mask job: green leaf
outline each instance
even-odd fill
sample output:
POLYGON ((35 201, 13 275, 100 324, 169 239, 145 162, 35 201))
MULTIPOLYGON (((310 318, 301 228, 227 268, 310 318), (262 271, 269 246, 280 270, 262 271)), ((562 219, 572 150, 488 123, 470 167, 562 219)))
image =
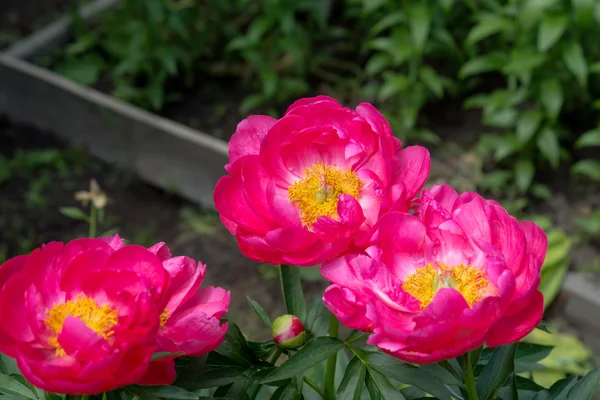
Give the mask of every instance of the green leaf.
POLYGON ((552 334, 551 330, 550 329, 550 324, 549 324, 545 321, 542 320, 536 327, 538 329, 546 333, 551 334, 552 334))
POLYGON ((534 165, 532 161, 527 159, 523 159, 518 161, 515 165, 514 172, 515 170, 515 182, 518 189, 522 192, 526 192, 530 186, 534 176, 535 170, 534 165))
POLYGON ((520 143, 524 144, 528 142, 533 137, 540 125, 542 119, 542 115, 539 110, 534 108, 535 109, 530 109, 519 114, 516 125, 516 137, 520 143))
POLYGON ((369 369, 368 374, 369 372, 370 377, 380 393, 381 399, 388 400, 405 400, 404 397, 397 388, 394 387, 389 381, 386 376, 376 370, 369 369))
POLYGON ((555 4, 557 0, 528 0, 523 2, 524 5, 519 14, 520 21, 526 26, 532 26, 538 21, 541 16, 545 15, 545 11, 555 4))
POLYGON ((247 342, 249 346, 258 358, 262 360, 267 360, 272 353, 276 346, 275 342, 272 340, 264 342, 255 342, 249 341, 247 342))
POLYGON ((391 62, 391 57, 387 54, 379 53, 372 56, 368 61, 365 66, 365 73, 369 76, 374 76, 380 73, 390 66, 391 62))
POLYGON ((239 106, 240 113, 246 114, 260 106, 265 103, 265 99, 262 93, 257 93, 246 96, 239 106))
POLYGON ((514 74, 522 76, 532 73, 532 71, 543 63, 546 59, 546 55, 542 53, 537 52, 533 49, 529 49, 517 49, 511 52, 508 62, 502 69, 505 74, 514 74))
POLYGON ((365 381, 366 369, 358 357, 354 357, 350 362, 346 369, 343 377, 337 391, 336 399, 343 400, 360 400, 362 393, 365 381))
POLYGON ((543 360, 549 355, 553 348, 552 346, 524 342, 519 344, 515 356, 515 372, 519 373, 532 371, 537 369, 546 368, 543 366, 537 363, 543 360))
POLYGON ((497 52, 498 53, 492 53, 471 59, 464 64, 460 69, 459 74, 459 79, 464 79, 468 77, 486 72, 500 70, 506 63, 506 58, 505 54, 497 52))
POLYGON ((298 391, 296 385, 294 385, 292 381, 288 385, 282 386, 277 389, 271 398, 271 400, 296 400, 298 397, 298 391))
POLYGON ((358 330, 353 330, 351 334, 345 339, 345 344, 350 344, 365 341, 369 336, 369 334, 358 330))
POLYGON ((57 68, 57 72, 78 83, 89 86, 97 82, 104 67, 104 62, 99 56, 89 56, 81 59, 70 59, 68 60, 57 68))
POLYGON ((166 358, 173 357, 177 357, 181 356, 185 354, 185 352, 157 352, 152 355, 151 360, 154 361, 166 358))
POLYGON ((595 181, 600 181, 600 161, 594 160, 583 160, 574 164, 571 169, 573 173, 580 175, 585 176, 595 181))
POLYGON ((256 364, 259 362, 239 328, 236 324, 230 321, 228 326, 228 330, 224 342, 218 347, 217 351, 238 364, 248 366, 256 364))
POLYGON ((60 210, 61 214, 73 219, 82 220, 87 222, 89 221, 89 217, 79 208, 75 207, 61 207, 60 210))
POLYGON ((575 16, 576 21, 578 26, 586 26, 590 24, 593 20, 594 12, 594 8, 596 5, 596 0, 571 0, 572 6, 574 10, 575 16))
POLYGON ((492 399, 497 390, 504 385, 508 378, 514 371, 514 359, 517 349, 518 343, 512 343, 512 344, 501 346, 494 350, 490 359, 481 372, 476 382, 477 390, 480 400, 487 400, 492 399))
POLYGON ((542 82, 540 89, 540 98, 548 116, 552 119, 556 119, 560 113, 563 103, 563 92, 562 88, 558 79, 554 78, 549 78, 542 82))
POLYGON ((580 43, 576 41, 571 41, 564 46, 563 51, 563 60, 567 67, 576 78, 582 88, 586 88, 588 72, 587 63, 580 43))
POLYGON ((406 16, 403 11, 398 10, 388 14, 382 18, 376 23, 372 27, 369 32, 371 37, 377 36, 383 31, 387 29, 395 26, 405 21, 406 20, 406 16))
POLYGON ((537 145, 542 154, 547 160, 553 168, 557 168, 559 164, 560 158, 560 148, 557 136, 555 131, 548 127, 545 127, 541 132, 537 139, 537 145))
POLYGON ((318 337, 311 340, 304 346, 280 366, 262 380, 263 384, 287 379, 295 376, 301 373, 315 365, 327 359, 338 352, 344 347, 344 343, 339 339, 331 337, 318 337))
POLYGON ((441 77, 437 73, 434 69, 428 66, 422 66, 419 70, 419 76, 421 80, 434 94, 438 98, 443 97, 444 93, 444 83, 441 77))
POLYGON ((304 321, 306 320, 306 304, 303 292, 299 267, 285 265, 281 265, 280 269, 282 285, 282 290, 287 313, 294 315, 304 321))
POLYGON ((255 301, 251 298, 252 297, 247 296, 247 300, 250 306, 253 310, 257 316, 266 327, 270 329, 272 327, 272 323, 268 315, 264 309, 255 301))
POLYGON ((425 2, 419 2, 413 5, 408 11, 410 31, 413 42, 416 47, 421 53, 429 34, 431 23, 431 11, 425 2))
POLYGON ((469 32, 465 41, 465 46, 472 46, 484 39, 492 35, 509 29, 513 26, 513 22, 509 19, 501 16, 492 14, 493 15, 487 15, 480 20, 469 32))
POLYGON ((382 85, 378 94, 378 98, 380 101, 384 101, 398 94, 403 92, 407 89, 409 84, 408 80, 406 76, 400 74, 390 73, 387 72, 383 74, 384 82, 382 85))
POLYGON ((544 52, 551 48, 563 34, 569 22, 569 14, 548 14, 543 17, 539 27, 537 41, 538 50, 544 52))
POLYGON ((600 127, 595 129, 591 130, 584 133, 579 137, 574 146, 578 148, 587 147, 591 147, 600 146, 600 127))
POLYGON ((596 392, 599 386, 600 376, 600 367, 596 367, 587 374, 570 389, 566 398, 570 400, 586 400, 591 399, 593 394, 596 392))
POLYGON ((600 73, 600 62, 595 62, 589 66, 589 73, 592 74, 596 74, 600 73))
POLYGON ((309 332, 315 336, 323 336, 327 335, 329 326, 329 318, 330 314, 325 306, 321 297, 316 297, 313 301, 308 311, 308 314, 305 323, 305 329, 309 332))
POLYGON ((9 376, 5 375, 0 375, 0 393, 3 393, 9 395, 21 396, 28 399, 37 400, 37 396, 27 387, 15 379, 9 376))

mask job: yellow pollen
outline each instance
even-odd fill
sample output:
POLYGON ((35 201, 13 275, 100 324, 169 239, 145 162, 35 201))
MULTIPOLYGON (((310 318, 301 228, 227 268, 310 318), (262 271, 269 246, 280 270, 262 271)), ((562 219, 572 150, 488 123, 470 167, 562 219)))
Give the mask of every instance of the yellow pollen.
POLYGON ((362 186, 362 182, 352 170, 348 169, 344 170, 319 162, 306 169, 305 174, 305 178, 294 183, 288 189, 288 197, 292 204, 299 208, 300 212, 300 217, 304 225, 309 227, 317 220, 319 216, 325 216, 334 218, 338 218, 337 208, 339 195, 347 194, 355 198, 360 197, 362 186))
POLYGON ((402 286, 403 290, 421 302, 421 309, 426 308, 432 301, 435 294, 440 288, 453 288, 459 291, 471 308, 475 303, 483 298, 483 292, 488 284, 482 271, 471 265, 466 265, 460 264, 453 267, 449 267, 442 263, 437 263, 437 267, 432 264, 428 264, 424 267, 418 269, 412 274, 408 276, 402 286))
POLYGON ((165 308, 161 315, 160 316, 160 326, 161 328, 165 326, 169 318, 168 314, 169 310, 168 308, 165 308))
POLYGON ((46 310, 46 315, 45 324, 52 333, 48 343, 56 348, 56 356, 61 357, 67 355, 58 342, 58 336, 62 329, 66 318, 70 316, 78 318, 90 329, 99 334, 105 339, 109 339, 113 335, 112 327, 117 324, 118 316, 118 311, 114 309, 108 304, 98 305, 95 300, 80 293, 72 300, 62 303, 53 305, 52 309, 46 310))

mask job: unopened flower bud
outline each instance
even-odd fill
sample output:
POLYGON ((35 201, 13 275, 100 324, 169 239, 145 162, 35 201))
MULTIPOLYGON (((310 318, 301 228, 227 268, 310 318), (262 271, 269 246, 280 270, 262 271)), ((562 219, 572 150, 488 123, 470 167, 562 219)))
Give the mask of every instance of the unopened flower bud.
POLYGON ((305 342, 306 334, 304 326, 301 320, 295 316, 287 314, 275 319, 272 328, 272 336, 274 341, 283 348, 290 349, 294 349, 301 346, 305 342))

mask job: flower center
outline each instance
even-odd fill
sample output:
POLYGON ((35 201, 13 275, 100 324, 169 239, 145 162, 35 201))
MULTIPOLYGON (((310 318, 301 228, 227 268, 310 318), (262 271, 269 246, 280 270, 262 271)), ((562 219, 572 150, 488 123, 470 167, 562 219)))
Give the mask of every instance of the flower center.
POLYGON ((483 272, 471 265, 466 265, 460 264, 453 267, 449 267, 442 263, 437 263, 437 267, 432 264, 428 264, 424 267, 417 269, 415 272, 408 276, 402 286, 403 290, 421 302, 421 309, 426 308, 432 301, 435 294, 440 288, 453 288, 459 292, 464 298, 470 307, 475 303, 483 298, 483 290, 488 284, 483 272))
POLYGON ((95 300, 79 293, 74 299, 66 302, 54 305, 52 308, 46 311, 47 316, 45 320, 46 325, 53 334, 49 340, 49 344, 56 348, 56 356, 60 357, 66 354, 58 342, 58 336, 62 329, 66 318, 70 316, 78 318, 90 329, 99 334, 105 339, 109 339, 112 334, 112 327, 117 324, 118 315, 118 311, 114 309, 108 304, 98 305, 95 300))
POLYGON ((354 172, 349 169, 344 170, 318 162, 311 167, 306 169, 304 179, 297 181, 288 188, 288 198, 300 211, 300 217, 304 225, 309 226, 316 222, 319 216, 338 217, 337 208, 339 196, 343 194, 348 194, 355 198, 359 197, 362 187, 362 182, 354 172))
POLYGON ((160 326, 161 328, 165 326, 169 318, 168 314, 169 310, 168 308, 165 308, 160 316, 160 326))

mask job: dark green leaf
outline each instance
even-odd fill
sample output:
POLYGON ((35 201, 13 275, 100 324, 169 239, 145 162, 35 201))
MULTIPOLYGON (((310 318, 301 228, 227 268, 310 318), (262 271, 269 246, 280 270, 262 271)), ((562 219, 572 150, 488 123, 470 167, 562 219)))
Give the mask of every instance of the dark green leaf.
POLYGON ((518 344, 517 343, 501 346, 493 351, 490 361, 484 367, 476 382, 477 390, 480 400, 487 400, 492 399, 496 391, 503 386, 507 379, 514 371, 514 359, 518 344))
POLYGON ((154 361, 166 358, 173 357, 179 357, 185 354, 185 352, 157 352, 152 355, 151 360, 154 361))
POLYGON ((331 337, 318 337, 311 340, 297 352, 280 366, 263 379, 261 383, 267 383, 279 381, 293 377, 319 363, 327 359, 331 356, 339 351, 344 347, 344 343, 339 339, 331 337))
POLYGON ((499 70, 506 64, 506 56, 502 53, 491 53, 484 56, 474 58, 466 62, 461 68, 459 72, 459 78, 463 79, 473 75, 481 74, 481 73, 499 70))
POLYGON ((563 104, 563 91, 559 81, 555 78, 551 78, 546 80, 541 84, 540 91, 540 98, 543 105, 546 110, 548 116, 553 119, 556 119, 558 116, 563 104))
POLYGON ((548 346, 531 343, 523 342, 519 344, 515 357, 515 372, 518 373, 527 372, 543 368, 538 362, 543 360, 549 355, 553 348, 552 346, 548 346))
POLYGON ((509 29, 514 26, 513 22, 509 19, 499 15, 487 15, 478 22, 469 32, 465 41, 465 46, 471 46, 492 35, 509 29))
POLYGON ((595 129, 591 130, 584 133, 579 137, 575 144, 575 146, 579 148, 584 147, 591 147, 600 146, 600 127, 595 129))
POLYGON ((552 334, 551 330, 550 329, 550 323, 549 325, 546 321, 542 321, 535 327, 547 333, 552 334))
POLYGON ((587 63, 580 43, 576 41, 568 42, 563 49, 563 60, 567 67, 576 78, 583 89, 587 86, 587 78, 588 72, 587 63))
POLYGON ((304 321, 306 320, 307 313, 306 312, 306 304, 303 291, 299 267, 285 265, 281 265, 280 269, 282 285, 282 290, 287 313, 294 315, 304 321))
POLYGON ((0 392, 8 395, 21 396, 28 399, 36 400, 37 398, 36 394, 34 393, 27 387, 15 379, 9 376, 5 375, 0 375, 0 392))
POLYGON ((243 335, 236 324, 230 321, 228 326, 228 330, 224 342, 218 347, 217 351, 240 365, 252 365, 258 363, 258 360, 251 349, 248 345, 243 335))
POLYGON ((388 14, 382 18, 376 23, 372 27, 369 32, 372 37, 378 36, 380 33, 389 28, 391 28, 401 23, 407 19, 403 11, 398 10, 388 14))
POLYGON ((291 381, 288 385, 279 387, 275 392, 271 398, 271 400, 295 400, 299 398, 299 394, 295 385, 291 381))
POLYGON ((57 71, 61 74, 74 81, 83 85, 91 85, 97 82, 104 66, 102 59, 97 56, 91 56, 80 59, 70 59, 58 67, 57 71))
POLYGON ((526 192, 530 185, 534 177, 535 169, 534 165, 532 161, 528 159, 523 159, 518 161, 515 165, 515 182, 518 189, 522 192, 526 192))
POLYGON ((317 297, 312 303, 308 311, 307 318, 305 322, 305 329, 309 332, 315 336, 324 336, 328 333, 330 314, 326 307, 325 307, 321 297, 317 297))
POLYGON ((538 49, 543 52, 551 48, 563 34, 569 22, 569 14, 548 14, 543 17, 539 27, 537 41, 538 49))
POLYGON ((358 330, 353 330, 351 334, 346 338, 345 343, 348 344, 365 341, 369 336, 369 334, 358 330))
POLYGON ((272 340, 264 342, 250 342, 252 341, 247 342, 249 346, 259 359, 263 360, 267 360, 272 353, 276 346, 275 342, 272 340))
POLYGON ((509 74, 514 74, 522 76, 530 73, 544 62, 546 58, 545 54, 539 53, 532 49, 517 49, 511 52, 508 62, 503 68, 504 73, 509 74))
POLYGON ((362 362, 355 356, 350 362, 346 369, 343 377, 337 391, 336 399, 345 400, 360 400, 365 380, 366 369, 362 362))
POLYGON ((444 91, 444 83, 441 77, 436 73, 434 69, 428 66, 422 66, 419 70, 419 76, 422 82, 426 85, 428 89, 432 91, 436 97, 440 98, 443 97, 444 91))
POLYGON ((75 207, 61 207, 60 210, 61 214, 73 219, 82 220, 87 222, 89 221, 89 217, 79 208, 75 207))
POLYGON ((441 400, 451 400, 451 395, 443 382, 438 377, 430 375, 420 368, 409 364, 404 363, 390 356, 377 352, 369 352, 351 347, 351 351, 357 355, 367 366, 367 368, 376 370, 388 378, 393 379, 399 382, 415 386, 433 395, 441 400))
POLYGON ((599 387, 600 375, 600 367, 596 367, 589 372, 570 389, 566 398, 570 400, 589 400, 599 387))
POLYGON ((271 329, 272 325, 272 323, 268 315, 264 309, 255 301, 251 298, 252 297, 247 296, 247 300, 250 306, 261 321, 267 328, 271 329))
POLYGON ((541 112, 537 109, 530 109, 519 114, 516 125, 516 136, 519 142, 525 144, 533 137, 540 125, 542 118, 541 112))
POLYGON ((246 114, 255 109, 264 103, 265 99, 262 93, 257 93, 246 96, 241 103, 239 108, 241 114, 246 114))
POLYGON ((376 370, 370 369, 368 372, 374 384, 377 388, 379 393, 380 393, 381 399, 388 400, 404 400, 404 397, 397 388, 395 388, 383 374, 376 370))
POLYGON ((571 400, 566 396, 570 390, 577 382, 577 376, 573 376, 563 379, 556 382, 546 391, 539 392, 533 400, 571 400))
POLYGON ((418 2, 410 7, 408 11, 410 31, 413 42, 416 47, 421 53, 429 34, 431 23, 431 12, 426 2, 418 2))
POLYGON ((543 129, 538 137, 537 142, 538 147, 542 154, 548 161, 553 168, 557 168, 560 160, 560 149, 556 133, 552 129, 547 127, 543 129))
POLYGON ((594 13, 594 9, 596 5, 596 0, 571 0, 571 3, 574 10, 575 16, 576 21, 579 26, 586 26, 593 21, 594 13))
POLYGON ((579 175, 585 176, 595 181, 600 181, 600 161, 588 159, 589 160, 583 160, 576 163, 572 166, 572 172, 579 175))
POLYGON ((534 183, 531 187, 531 193, 535 196, 541 199, 545 200, 549 200, 553 196, 551 191, 550 190, 546 185, 539 183, 534 183))

